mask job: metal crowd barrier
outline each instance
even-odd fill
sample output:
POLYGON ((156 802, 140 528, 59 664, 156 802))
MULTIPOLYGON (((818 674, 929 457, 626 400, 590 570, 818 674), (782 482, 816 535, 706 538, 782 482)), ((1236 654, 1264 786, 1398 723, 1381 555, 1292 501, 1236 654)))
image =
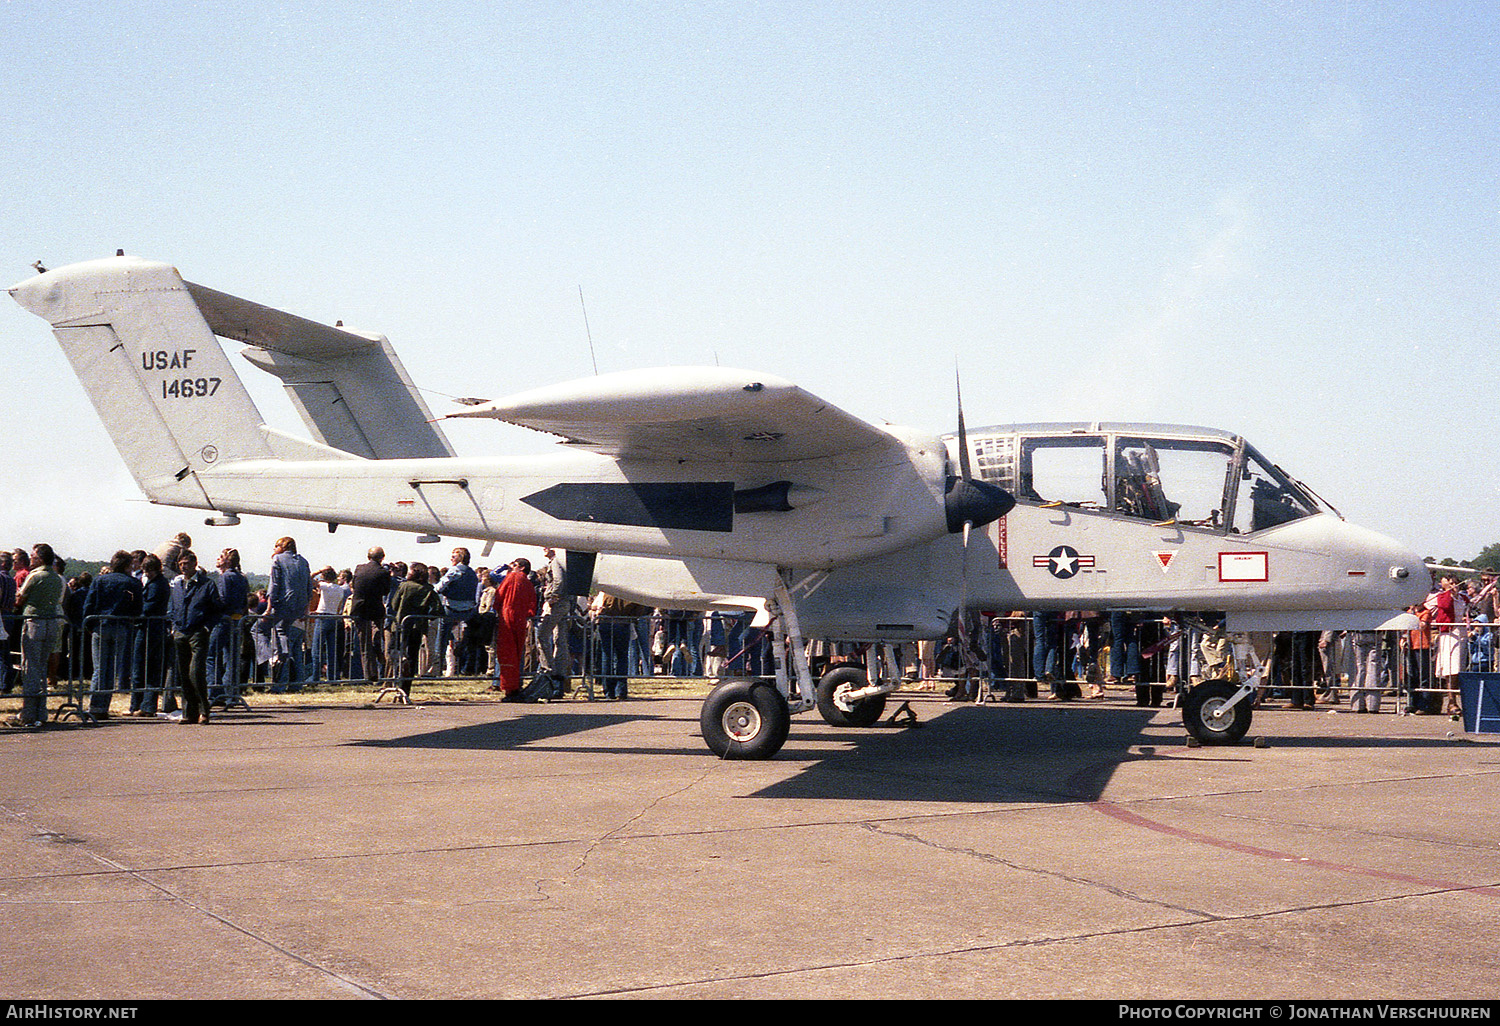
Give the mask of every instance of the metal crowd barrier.
MULTIPOLYGON (((461 678, 493 678, 494 620, 482 615, 450 634, 451 618, 439 614, 405 617, 401 624, 379 624, 372 644, 383 662, 382 673, 369 673, 354 621, 341 614, 308 614, 284 632, 254 613, 225 619, 210 634, 209 672, 210 702, 245 708, 246 688, 297 689, 315 683, 387 684, 381 694, 445 674, 444 653, 450 637, 458 644, 461 678)), ((676 616, 657 611, 645 616, 595 619, 582 614, 535 619, 528 641, 524 675, 529 679, 545 664, 578 683, 589 699, 604 678, 766 676, 773 672, 770 633, 748 627, 748 616, 676 616), (542 647, 561 637, 566 639, 564 665, 542 658, 542 647)), ((978 677, 990 694, 1023 689, 1033 693, 1039 677, 1083 684, 1109 677, 1101 642, 1106 617, 1025 616, 970 617, 970 656, 954 655, 955 639, 949 639, 945 663, 924 673, 917 644, 896 645, 899 670, 933 685, 978 677), (1037 650, 1038 629, 1047 631, 1048 644, 1037 650), (1038 655, 1049 660, 1038 673, 1038 655)), ((78 625, 58 615, 61 626, 56 665, 43 693, 53 719, 90 719, 95 680, 113 684, 110 695, 127 694, 133 715, 176 709, 177 665, 167 617, 91 617, 78 625)), ((1500 648, 1496 624, 1433 624, 1428 632, 1385 631, 1378 650, 1378 692, 1396 697, 1395 711, 1438 711, 1438 703, 1458 701, 1453 679, 1436 677, 1434 655, 1439 645, 1458 648, 1457 664, 1462 671, 1495 671, 1500 648)), ((1287 645, 1309 644, 1293 631, 1268 647, 1263 637, 1236 637, 1235 656, 1239 676, 1257 675, 1264 689, 1313 688, 1321 701, 1336 700, 1356 683, 1352 638, 1341 631, 1320 635, 1313 656, 1293 656, 1287 645)), ((1165 688, 1173 676, 1181 685, 1203 674, 1199 630, 1182 631, 1157 617, 1138 616, 1139 685, 1165 688)), ((22 618, 12 612, 2 617, 9 638, 0 645, 6 697, 19 699, 22 618)), ((864 658, 863 647, 813 643, 817 671, 836 662, 864 658)))
MULTIPOLYGON (((147 701, 153 710, 159 701, 175 709, 167 681, 168 650, 166 618, 92 616, 77 624, 62 615, 44 618, 24 618, 11 612, 3 617, 8 637, 4 644, 4 692, 8 697, 23 698, 21 637, 28 619, 43 619, 60 623, 56 646, 42 671, 45 681, 40 696, 53 720, 73 718, 87 721, 96 718, 90 707, 96 683, 107 684, 110 698, 121 692, 130 695, 133 708, 142 708, 147 701), (62 698, 61 703, 53 707, 52 699, 62 698)), ((99 700, 107 715, 108 698, 99 700)))
POLYGON ((59 614, 48 617, 24 618, 16 613, 8 613, 2 618, 8 638, 2 643, 5 651, 5 670, 4 693, 18 700, 24 709, 26 694, 25 671, 34 665, 25 633, 29 622, 42 621, 59 625, 55 643, 38 671, 42 674, 42 685, 38 693, 44 706, 43 715, 47 714, 48 699, 62 695, 64 702, 54 715, 58 719, 77 715, 78 704, 73 694, 72 675, 67 668, 71 654, 71 639, 67 637, 69 624, 65 616, 59 614))
POLYGON ((657 611, 648 615, 624 617, 573 615, 566 618, 572 643, 573 675, 580 677, 588 688, 611 676, 638 679, 658 676, 682 679, 712 679, 731 676, 768 676, 774 673, 769 631, 749 627, 750 616, 723 614, 715 621, 711 616, 679 617, 657 611))
POLYGON ((1451 665, 1456 665, 1457 672, 1494 672, 1497 668, 1497 645, 1500 641, 1494 625, 1469 621, 1459 622, 1434 622, 1424 631, 1401 632, 1398 644, 1401 691, 1407 709, 1416 708, 1429 713, 1441 712, 1456 706, 1460 699, 1454 674, 1438 676, 1439 650, 1445 650, 1451 665))
MULTIPOLYGON (((1082 690, 1089 680, 1098 683, 1112 676, 1105 661, 1102 625, 1109 617, 1066 617, 1062 614, 989 617, 967 631, 988 672, 990 694, 1005 691, 1034 695, 1039 680, 1073 681, 1082 690), (1045 630, 1048 643, 1038 652, 1038 629, 1045 630)), ((1230 635, 1236 674, 1241 678, 1255 677, 1265 698, 1278 691, 1287 699, 1298 689, 1318 702, 1340 702, 1357 684, 1352 632, 1280 632, 1275 635, 1230 635)), ((1458 701, 1458 692, 1452 681, 1434 678, 1432 660, 1414 644, 1413 631, 1382 632, 1374 674, 1378 694, 1395 697, 1391 712, 1409 712, 1426 698, 1431 712, 1433 700, 1458 701)), ((1168 622, 1144 615, 1136 619, 1140 664, 1137 685, 1163 689, 1168 695, 1174 677, 1179 691, 1206 674, 1200 644, 1204 632, 1194 629, 1179 630, 1168 622)), ((1495 668, 1500 647, 1495 625, 1466 624, 1470 646, 1481 650, 1477 658, 1463 658, 1461 665, 1469 669, 1495 668)), ((934 681, 961 680, 940 664, 934 681)))

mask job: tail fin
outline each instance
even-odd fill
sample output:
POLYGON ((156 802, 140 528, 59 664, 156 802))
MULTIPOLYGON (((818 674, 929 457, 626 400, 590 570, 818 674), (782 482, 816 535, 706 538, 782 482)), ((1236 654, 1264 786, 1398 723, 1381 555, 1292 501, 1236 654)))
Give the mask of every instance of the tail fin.
POLYGON ((277 458, 327 459, 347 454, 285 436, 267 427, 182 278, 172 266, 130 257, 117 257, 71 265, 38 275, 9 290, 21 306, 47 320, 137 483, 151 501, 180 506, 214 508, 196 474, 222 461, 277 458))

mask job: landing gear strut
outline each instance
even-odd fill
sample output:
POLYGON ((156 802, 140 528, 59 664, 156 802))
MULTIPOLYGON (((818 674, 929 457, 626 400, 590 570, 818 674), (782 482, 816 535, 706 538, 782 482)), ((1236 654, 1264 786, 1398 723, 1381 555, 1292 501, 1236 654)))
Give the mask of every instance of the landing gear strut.
POLYGON ((788 736, 791 714, 815 707, 816 695, 787 581, 788 573, 780 572, 774 599, 766 604, 772 619, 776 676, 773 681, 739 679, 723 681, 712 690, 700 710, 700 728, 710 750, 723 759, 768 759, 779 751, 788 736), (792 700, 792 681, 788 674, 785 655, 789 646, 795 668, 797 700, 792 700))
MULTIPOLYGON (((1204 680, 1178 698, 1185 727, 1193 741, 1207 745, 1233 744, 1243 738, 1249 729, 1253 712, 1253 697, 1266 670, 1248 644, 1242 652, 1237 642, 1234 650, 1227 653, 1230 668, 1243 667, 1246 673, 1237 683, 1221 679, 1204 680)), ((1191 628, 1211 633, 1218 628, 1180 615, 1174 618, 1177 634, 1169 640, 1184 636, 1191 628)), ((1170 666, 1168 679, 1186 680, 1187 668, 1185 661, 1170 666)))
MULTIPOLYGON (((723 759, 766 759, 778 752, 788 737, 791 714, 816 708, 830 725, 843 727, 869 727, 878 722, 885 709, 886 697, 898 687, 899 672, 882 679, 882 662, 874 644, 866 650, 866 663, 875 682, 858 666, 835 667, 814 684, 790 591, 787 571, 780 572, 774 598, 766 604, 773 620, 775 680, 732 679, 723 681, 712 690, 700 710, 701 731, 710 750, 723 759), (789 672, 787 654, 792 664, 789 672)), ((894 665, 894 652, 887 647, 887 660, 894 665)))

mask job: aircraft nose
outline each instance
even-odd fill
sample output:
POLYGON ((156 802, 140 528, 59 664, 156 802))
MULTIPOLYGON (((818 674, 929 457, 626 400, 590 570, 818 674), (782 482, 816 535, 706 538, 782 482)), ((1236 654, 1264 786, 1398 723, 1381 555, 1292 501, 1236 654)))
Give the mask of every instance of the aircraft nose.
POLYGON ((1397 540, 1347 523, 1345 527, 1354 551, 1364 556, 1357 567, 1352 562, 1348 572, 1353 576, 1362 570, 1366 580, 1384 582, 1392 604, 1402 607, 1419 604, 1426 598, 1430 585, 1430 576, 1421 556, 1397 540))
POLYGON ((1396 542, 1392 541, 1393 548, 1389 555, 1388 575, 1402 592, 1404 605, 1419 605, 1426 599, 1431 587, 1431 577, 1421 556, 1396 542))

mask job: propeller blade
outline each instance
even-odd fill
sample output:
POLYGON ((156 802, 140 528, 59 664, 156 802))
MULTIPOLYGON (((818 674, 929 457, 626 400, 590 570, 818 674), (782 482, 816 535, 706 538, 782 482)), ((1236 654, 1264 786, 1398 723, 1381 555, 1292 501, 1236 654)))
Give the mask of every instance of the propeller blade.
POLYGON ((959 600, 956 613, 957 634, 963 656, 962 673, 965 680, 965 696, 972 687, 975 699, 982 696, 982 684, 976 684, 971 680, 972 658, 972 643, 968 629, 967 616, 969 601, 968 563, 969 555, 969 541, 972 533, 973 521, 967 520, 963 523, 959 575, 959 600))
POLYGON ((948 529, 950 533, 964 532, 966 549, 969 530, 973 527, 983 526, 1008 513, 1015 504, 1014 498, 995 485, 973 479, 967 434, 961 399, 961 382, 955 366, 955 381, 957 404, 959 465, 960 475, 947 479, 945 502, 948 529))
POLYGON ((961 479, 967 481, 972 479, 969 450, 961 396, 961 383, 958 371, 955 367, 955 376, 960 472, 961 479))

